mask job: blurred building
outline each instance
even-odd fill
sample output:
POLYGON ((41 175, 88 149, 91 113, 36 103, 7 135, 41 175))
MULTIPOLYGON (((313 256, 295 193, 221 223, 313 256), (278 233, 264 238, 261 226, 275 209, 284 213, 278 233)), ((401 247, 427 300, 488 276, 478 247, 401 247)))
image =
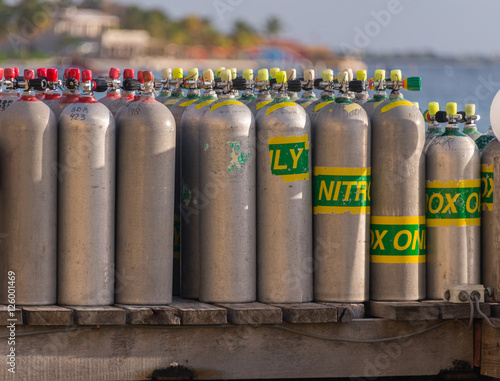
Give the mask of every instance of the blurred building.
POLYGON ((144 30, 128 30, 113 29, 104 31, 102 34, 100 42, 100 56, 104 58, 128 58, 140 55, 144 55, 148 53, 151 41, 151 37, 148 31, 144 30))
POLYGON ((95 9, 84 9, 73 7, 69 7, 59 12, 55 19, 53 28, 55 36, 65 35, 82 39, 97 39, 106 31, 110 29, 115 29, 119 28, 120 19, 117 16, 111 15, 95 9))

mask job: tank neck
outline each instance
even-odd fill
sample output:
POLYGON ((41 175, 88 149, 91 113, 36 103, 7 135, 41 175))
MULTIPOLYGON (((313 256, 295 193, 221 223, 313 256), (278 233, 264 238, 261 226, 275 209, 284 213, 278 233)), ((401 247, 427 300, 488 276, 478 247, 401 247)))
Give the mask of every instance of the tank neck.
POLYGON ((258 92, 257 98, 259 101, 264 100, 270 100, 272 97, 270 91, 266 90, 265 90, 258 92))
POLYGON ((459 131, 458 125, 456 124, 450 124, 450 123, 446 125, 444 133, 440 136, 466 136, 466 135, 459 131))
POLYGON ((389 98, 391 100, 404 100, 404 98, 402 94, 399 90, 393 90, 390 95, 389 98))
POLYGON ((360 93, 356 93, 355 95, 355 99, 358 100, 364 100, 368 99, 369 94, 368 93, 367 91, 364 91, 360 93))
POLYGON ((280 93, 279 92, 273 100, 274 103, 278 103, 291 101, 290 97, 289 97, 288 93, 284 92, 280 93))
POLYGON ((330 91, 326 90, 328 91, 323 91, 320 95, 321 102, 322 101, 334 101, 335 99, 334 92, 332 91, 330 91))
POLYGON ((312 90, 308 90, 304 92, 301 97, 303 99, 316 99, 316 95, 315 94, 312 90))
POLYGON ((38 101, 37 97, 36 99, 36 94, 34 90, 30 90, 28 91, 24 91, 21 96, 20 99, 24 100, 25 101, 33 101, 37 100, 38 101))
POLYGON ((206 91, 202 94, 201 99, 206 100, 210 100, 214 99, 215 100, 218 98, 216 93, 215 91, 211 89, 206 91))
POLYGON ((466 123, 464 126, 463 130, 466 131, 477 131, 477 125, 473 123, 466 123))
POLYGON ((172 91, 171 97, 176 98, 183 98, 184 96, 184 94, 181 88, 177 88, 172 91))
POLYGON ((201 97, 201 94, 199 89, 193 89, 189 91, 186 96, 189 99, 196 99, 201 97))
POLYGON ((227 92, 229 93, 221 93, 218 98, 219 99, 235 99, 235 97, 233 93, 231 92, 227 92))

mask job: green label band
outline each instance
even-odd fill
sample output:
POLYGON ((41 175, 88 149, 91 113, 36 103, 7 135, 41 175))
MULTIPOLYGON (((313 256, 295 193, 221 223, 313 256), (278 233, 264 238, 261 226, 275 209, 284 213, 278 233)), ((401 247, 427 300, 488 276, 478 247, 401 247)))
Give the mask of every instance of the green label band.
POLYGON ((309 180, 309 144, 307 135, 302 136, 284 137, 279 137, 269 138, 269 148, 271 169, 271 173, 276 176, 282 177, 284 182, 288 182, 300 180, 309 180))
POLYGON ((313 184, 314 194, 313 204, 314 206, 314 214, 336 214, 348 212, 355 214, 370 214, 370 185, 371 183, 370 168, 344 168, 322 167, 315 167, 313 184))
POLYGON ((480 180, 461 180, 457 181, 435 181, 427 182, 426 189, 426 215, 428 227, 447 226, 471 226, 480 225, 480 180))
POLYGON ((493 165, 489 165, 483 164, 482 167, 481 190, 481 203, 483 211, 487 210, 489 211, 493 211, 493 200, 494 178, 493 165))
POLYGON ((371 216, 371 223, 370 235, 371 261, 373 263, 426 263, 426 240, 425 217, 381 217, 371 216))

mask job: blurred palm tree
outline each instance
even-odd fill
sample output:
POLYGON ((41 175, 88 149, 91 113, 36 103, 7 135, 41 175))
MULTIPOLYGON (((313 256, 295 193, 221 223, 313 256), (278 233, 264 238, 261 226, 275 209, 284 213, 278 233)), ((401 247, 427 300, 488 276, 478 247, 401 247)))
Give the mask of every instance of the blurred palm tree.
POLYGON ((281 21, 278 17, 274 16, 268 18, 265 25, 265 32, 267 36, 274 37, 278 36, 283 30, 283 26, 281 21))

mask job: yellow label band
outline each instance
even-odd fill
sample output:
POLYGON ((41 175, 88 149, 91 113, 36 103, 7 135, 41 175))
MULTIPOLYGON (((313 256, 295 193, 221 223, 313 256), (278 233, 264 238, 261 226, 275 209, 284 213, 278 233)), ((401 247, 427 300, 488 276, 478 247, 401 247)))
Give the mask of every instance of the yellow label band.
POLYGON ((481 226, 481 218, 473 218, 451 219, 432 219, 428 218, 426 224, 427 227, 437 227, 460 226, 481 226))
POLYGON ((426 263, 426 255, 403 256, 387 255, 388 256, 380 255, 371 255, 371 263, 399 263, 403 264, 412 263, 426 263))
POLYGON ((300 107, 301 105, 304 109, 306 108, 314 102, 315 101, 307 101, 309 102, 300 103, 300 107))
POLYGON ((305 149, 308 150, 309 148, 308 139, 308 135, 306 134, 301 136, 281 137, 270 137, 268 140, 268 144, 280 144, 299 143, 305 143, 305 149))
POLYGON ((268 100, 270 101, 264 101, 257 103, 256 108, 258 110, 265 106, 266 105, 272 102, 272 100, 268 100))
POLYGON ((331 167, 314 167, 314 175, 321 175, 352 176, 362 176, 371 175, 371 168, 355 168, 337 167, 339 168, 331 167))
POLYGON ((420 216, 410 217, 406 216, 402 217, 395 217, 389 216, 391 217, 381 216, 371 216, 371 224, 392 225, 405 225, 426 224, 426 216, 420 216))
POLYGON ((212 99, 214 100, 209 100, 201 102, 195 106, 197 110, 199 110, 204 107, 209 105, 216 101, 216 99, 212 99))
POLYGON ((331 103, 334 103, 334 101, 327 101, 320 103, 316 105, 314 111, 317 112, 323 108, 327 105, 331 103))
POLYGON ((482 173, 483 172, 493 173, 493 164, 491 165, 482 164, 481 169, 482 173))
POLYGON ((426 188, 461 188, 468 187, 466 188, 475 187, 480 187, 481 183, 481 182, 480 178, 476 180, 458 180, 440 181, 434 180, 436 181, 427 181, 426 184, 426 188))
POLYGON ((355 103, 354 103, 344 106, 344 110, 349 113, 359 108, 362 108, 359 104, 355 103))
POLYGON ((296 103, 292 102, 280 102, 269 107, 266 111, 266 116, 275 111, 281 108, 286 107, 295 107, 297 106, 296 103))
POLYGON ((177 98, 175 99, 170 99, 165 102, 164 105, 173 105, 179 102, 182 98, 177 98))
POLYGON ((211 108, 209 113, 210 113, 221 107, 230 105, 243 106, 243 103, 238 101, 232 100, 227 100, 216 104, 214 104, 211 108))
POLYGON ((314 206, 313 211, 314 214, 343 214, 347 212, 351 213, 352 214, 370 214, 370 207, 349 207, 329 206, 314 206))
POLYGON ((180 104, 179 106, 182 107, 187 107, 197 101, 199 99, 194 99, 187 101, 180 104))
POLYGON ((413 107, 413 103, 410 102, 405 100, 400 100, 402 101, 397 101, 391 102, 385 106, 381 108, 381 113, 384 113, 394 108, 401 106, 409 106, 413 107))

